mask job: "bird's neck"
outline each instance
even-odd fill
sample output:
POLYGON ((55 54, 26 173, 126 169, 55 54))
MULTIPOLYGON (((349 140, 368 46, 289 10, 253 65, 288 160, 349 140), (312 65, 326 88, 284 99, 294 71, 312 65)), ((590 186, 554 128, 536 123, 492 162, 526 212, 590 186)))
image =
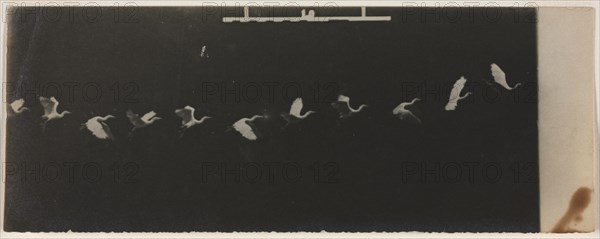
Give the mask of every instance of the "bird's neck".
POLYGON ((249 119, 248 120, 248 121, 252 121, 258 118, 263 118, 263 116, 257 115, 254 116, 249 119))
POLYGON ((206 117, 203 117, 199 120, 196 122, 201 123, 202 123, 207 119, 209 118, 205 116, 206 117))
POLYGON ((358 112, 362 110, 366 105, 361 105, 357 108, 359 109, 356 109, 356 112, 358 112))

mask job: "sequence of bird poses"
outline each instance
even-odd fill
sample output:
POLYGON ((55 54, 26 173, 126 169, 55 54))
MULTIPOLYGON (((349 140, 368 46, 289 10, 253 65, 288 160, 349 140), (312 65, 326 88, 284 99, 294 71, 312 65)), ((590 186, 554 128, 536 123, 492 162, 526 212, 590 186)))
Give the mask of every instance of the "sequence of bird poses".
MULTIPOLYGON (((97 139, 110 140, 115 139, 106 121, 116 117, 112 115, 96 116, 90 118, 86 123, 81 124, 81 128, 89 130, 97 139)), ((254 120, 269 118, 267 115, 255 115, 249 118, 242 118, 233 123, 227 130, 235 130, 244 138, 251 141, 257 140, 261 136, 258 130, 254 125, 254 120)), ((195 116, 195 108, 188 105, 181 109, 177 109, 173 112, 181 119, 180 134, 183 135, 187 129, 201 125, 212 117, 208 116, 204 116, 198 120, 195 116)), ((48 121, 59 120, 72 112, 65 111, 58 113, 57 109, 59 102, 53 97, 47 98, 40 95, 39 100, 44 110, 42 117, 43 122, 41 124, 43 131, 48 121)), ((368 105, 362 104, 355 108, 351 106, 350 97, 341 94, 336 98, 338 99, 330 104, 338 112, 340 121, 349 118, 362 112, 368 105)), ((309 110, 302 114, 303 105, 302 98, 296 98, 291 105, 289 112, 284 112, 279 115, 287 122, 284 127, 297 123, 318 112, 309 110)), ((161 119, 156 112, 152 111, 148 112, 141 116, 129 109, 125 114, 133 126, 129 134, 155 123, 161 119)), ((472 92, 468 92, 461 96, 461 93, 467 81, 465 77, 460 77, 455 83, 451 91, 448 102, 445 107, 445 111, 453 111, 457 109, 459 101, 469 96, 472 92)), ((399 119, 414 123, 421 123, 421 119, 414 114, 408 107, 411 106, 421 99, 415 98, 409 102, 402 102, 390 112, 399 119)), ((508 86, 505 73, 495 64, 491 64, 491 72, 495 82, 507 90, 512 90, 518 87, 521 83, 518 83, 513 87, 508 86)), ((9 104, 14 114, 21 114, 30 110, 25 105, 24 99, 18 99, 9 104)))

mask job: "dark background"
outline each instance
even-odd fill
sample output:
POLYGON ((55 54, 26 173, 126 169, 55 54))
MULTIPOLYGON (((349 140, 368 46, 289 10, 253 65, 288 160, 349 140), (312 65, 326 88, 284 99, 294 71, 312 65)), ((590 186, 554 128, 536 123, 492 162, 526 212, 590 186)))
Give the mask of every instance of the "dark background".
MULTIPOLYGON (((391 22, 269 23, 222 23, 219 9, 213 8, 98 8, 102 15, 94 19, 95 9, 75 8, 69 17, 67 8, 19 8, 9 16, 8 43, 8 102, 24 97, 31 112, 7 118, 7 174, 4 229, 8 231, 435 231, 539 231, 536 24, 535 9, 484 8, 369 8, 368 15, 391 15, 391 22), (219 83, 231 89, 236 84, 262 83, 300 84, 305 108, 319 112, 301 123, 281 131, 282 119, 275 117, 257 124, 265 138, 251 143, 225 128, 237 120, 267 111, 275 115, 288 110, 295 94, 282 95, 282 88, 276 88, 274 100, 236 100, 231 94, 223 100, 217 96, 202 97, 202 82, 219 83), (202 182, 202 164, 219 162, 232 169, 240 165, 271 163, 300 165, 302 176, 298 182, 287 182, 278 176, 273 183, 263 179, 255 183, 210 177, 202 182), (78 126, 94 115, 117 115, 109 123, 118 139, 110 142, 97 139, 78 126), (179 120, 172 111, 189 104, 197 109, 197 117, 209 115, 215 118, 178 138, 179 120), (43 134, 40 129, 42 109, 36 99, 40 95, 59 98, 59 111, 68 110, 74 113, 50 124, 43 134), (330 104, 339 92, 351 97, 353 108, 363 103, 371 106, 354 118, 340 123, 330 104), (399 120, 390 114, 395 106, 416 96, 424 100, 412 108, 422 116, 423 123, 417 126, 399 120), (141 114, 153 109, 164 119, 127 137, 131 126, 124 114, 129 109, 141 114), (460 75, 468 79, 464 92, 474 92, 452 112, 443 111, 451 88, 460 75), (510 86, 520 81, 524 85, 513 92, 485 83, 490 80, 489 65, 496 62, 507 74, 510 86), (69 99, 65 82, 83 85, 95 84, 103 90, 97 101, 84 98, 81 87, 75 89, 73 99, 69 99), (93 164, 102 170, 102 179, 93 183, 82 179, 82 165, 93 164), (498 182, 483 179, 481 166, 491 164, 503 169, 498 182), (449 165, 461 165, 462 179, 455 183, 439 173, 449 165), (64 164, 78 164, 71 178, 64 166, 58 181, 48 179, 64 164), (479 163, 474 182, 467 180, 467 164, 479 163), (406 175, 406 164, 421 165, 414 175, 406 175), (201 46, 206 45, 211 58, 200 58, 201 46), (418 174, 433 169, 422 181, 418 174), (60 93, 48 85, 59 85, 60 93), (319 182, 313 176, 319 168, 319 182)), ((317 15, 360 15, 360 8, 317 8, 317 15)), ((300 8, 272 9, 274 15, 298 15, 300 8)), ((230 15, 241 14, 241 9, 228 8, 230 15)), ((253 16, 262 10, 251 8, 253 16)))

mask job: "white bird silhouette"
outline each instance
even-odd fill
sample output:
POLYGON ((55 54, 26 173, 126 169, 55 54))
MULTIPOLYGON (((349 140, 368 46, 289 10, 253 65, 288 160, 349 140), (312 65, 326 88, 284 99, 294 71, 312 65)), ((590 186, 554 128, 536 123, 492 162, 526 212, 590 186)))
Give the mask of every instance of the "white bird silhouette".
POLYGON ((156 116, 156 114, 153 110, 147 113, 141 117, 137 114, 132 111, 133 110, 127 110, 126 115, 134 127, 132 128, 131 132, 135 131, 137 129, 143 128, 154 123, 156 120, 163 119, 161 118, 156 116))
POLYGON ((339 118, 347 118, 352 116, 360 112, 363 108, 369 106, 365 104, 360 105, 357 109, 355 109, 351 108, 350 103, 350 98, 346 96, 342 95, 339 95, 337 101, 332 103, 331 104, 333 108, 337 110, 339 114, 339 118))
POLYGON ((512 90, 517 88, 517 87, 521 85, 521 83, 518 83, 513 86, 515 87, 512 87, 508 86, 506 79, 506 75, 497 64, 493 63, 491 65, 491 72, 495 82, 502 86, 503 87, 508 90, 512 90))
POLYGON ((235 122, 232 126, 232 128, 239 132, 243 137, 249 140, 253 141, 257 139, 260 134, 258 130, 253 124, 253 121, 259 118, 267 118, 264 116, 259 115, 255 115, 251 118, 243 118, 235 122))
POLYGON ((54 120, 62 118, 67 114, 71 114, 71 112, 67 111, 66 110, 60 113, 57 112, 57 108, 59 104, 59 103, 55 98, 55 97, 48 98, 40 96, 39 100, 41 104, 44 109, 44 115, 42 115, 42 119, 45 120, 41 123, 42 129, 42 131, 44 131, 47 123, 52 120, 54 120))
POLYGON ((116 118, 112 115, 106 115, 108 116, 100 117, 102 116, 97 116, 90 118, 87 122, 82 124, 82 128, 84 127, 88 129, 91 133, 99 139, 108 139, 113 140, 115 139, 110 129, 110 127, 104 122, 109 119, 116 118))
POLYGON ((407 106, 411 106, 412 105, 416 102, 421 100, 419 98, 415 98, 410 102, 404 102, 400 104, 395 108, 393 109, 392 113, 400 119, 403 120, 407 120, 412 121, 416 123, 421 123, 421 120, 410 111, 411 110, 406 109, 407 106))
POLYGON ((455 83, 449 97, 449 100, 445 108, 446 111, 451 111, 455 110, 458 104, 458 101, 463 99, 467 97, 467 96, 471 94, 471 92, 466 93, 464 96, 460 96, 460 94, 467 80, 464 76, 461 76, 455 83))
POLYGON ((10 102, 10 106, 14 113, 19 114, 25 111, 29 111, 29 108, 25 107, 24 108, 25 100, 21 98, 16 100, 11 103, 10 102))
POLYGON ((290 108, 290 109, 289 113, 284 112, 280 114, 287 122, 285 126, 283 127, 299 122, 304 119, 308 116, 312 114, 316 113, 316 111, 308 110, 303 116, 301 113, 303 106, 302 98, 296 98, 292 104, 290 108))
POLYGON ((181 125, 181 129, 184 131, 196 125, 199 125, 203 123, 206 119, 210 119, 212 117, 207 116, 203 116, 200 120, 197 120, 194 115, 195 111, 195 109, 188 105, 184 107, 184 108, 175 110, 175 114, 182 119, 181 125))

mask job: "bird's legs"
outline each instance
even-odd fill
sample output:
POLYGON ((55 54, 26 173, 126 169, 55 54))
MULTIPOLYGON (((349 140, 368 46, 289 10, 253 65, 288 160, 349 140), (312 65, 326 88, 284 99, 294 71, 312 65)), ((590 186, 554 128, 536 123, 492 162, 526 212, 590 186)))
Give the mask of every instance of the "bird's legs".
POLYGON ((185 125, 181 125, 183 126, 180 126, 180 128, 178 132, 179 134, 179 138, 182 138, 187 129, 189 129, 189 126, 185 125))
POLYGON ((46 125, 49 120, 50 122, 50 119, 48 117, 44 116, 41 117, 44 119, 45 119, 40 125, 42 129, 42 132, 45 132, 46 125))
POLYGON ((128 138, 132 139, 131 138, 134 132, 137 128, 138 127, 133 127, 128 134, 128 138))
POLYGON ((406 113, 417 123, 422 123, 420 119, 421 118, 419 118, 411 112, 410 111, 406 113))

